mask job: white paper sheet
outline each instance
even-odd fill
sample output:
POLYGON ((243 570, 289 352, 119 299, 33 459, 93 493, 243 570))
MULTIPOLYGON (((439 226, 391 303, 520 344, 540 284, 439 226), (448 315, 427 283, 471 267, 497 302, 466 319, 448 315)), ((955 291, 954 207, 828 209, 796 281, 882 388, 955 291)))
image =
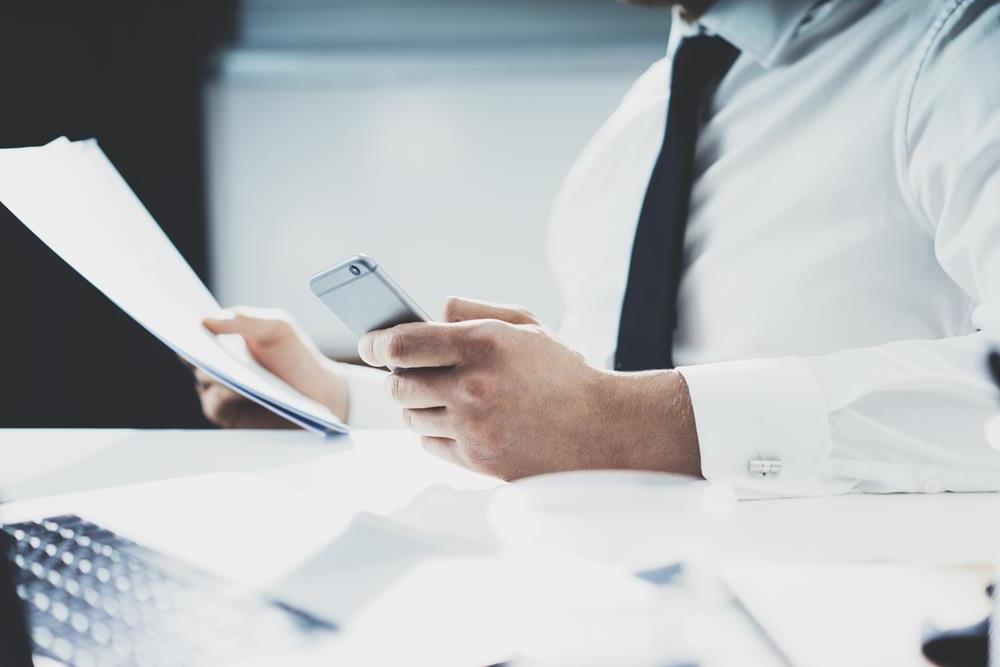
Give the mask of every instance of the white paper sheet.
POLYGON ((201 368, 235 390, 297 424, 323 434, 342 433, 348 430, 329 409, 307 398, 254 362, 239 337, 214 337, 200 326, 203 318, 219 310, 219 305, 94 141, 76 142, 60 139, 42 147, 0 150, 0 201, 42 241, 136 321, 188 361, 201 368))

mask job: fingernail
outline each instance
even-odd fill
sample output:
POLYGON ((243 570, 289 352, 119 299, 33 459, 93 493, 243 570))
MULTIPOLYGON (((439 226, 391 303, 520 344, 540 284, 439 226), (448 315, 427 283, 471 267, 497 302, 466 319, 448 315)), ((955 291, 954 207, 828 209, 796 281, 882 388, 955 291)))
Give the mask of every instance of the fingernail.
POLYGON ((205 318, 206 320, 225 321, 229 321, 235 319, 235 313, 230 310, 224 309, 220 310, 205 318))

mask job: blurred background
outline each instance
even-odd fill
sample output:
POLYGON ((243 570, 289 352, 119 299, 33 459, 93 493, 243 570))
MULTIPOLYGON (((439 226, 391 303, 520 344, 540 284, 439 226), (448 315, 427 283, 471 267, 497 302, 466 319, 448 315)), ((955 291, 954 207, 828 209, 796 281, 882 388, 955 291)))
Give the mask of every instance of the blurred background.
MULTIPOLYGON (((601 0, 213 0, 64 2, 39 0, 0 10, 0 147, 40 144, 65 134, 73 139, 95 137, 221 303, 278 307, 288 309, 334 358, 353 357, 354 339, 307 289, 309 275, 359 250, 377 258, 426 310, 435 315, 449 293, 527 305, 554 327, 561 311, 546 262, 546 218, 552 197, 575 156, 638 75, 665 51, 669 15, 601 0)), ((0 207, 0 276, 5 304, 0 332, 3 368, 0 426, 203 427, 189 372, 167 351, 75 274, 0 207)))

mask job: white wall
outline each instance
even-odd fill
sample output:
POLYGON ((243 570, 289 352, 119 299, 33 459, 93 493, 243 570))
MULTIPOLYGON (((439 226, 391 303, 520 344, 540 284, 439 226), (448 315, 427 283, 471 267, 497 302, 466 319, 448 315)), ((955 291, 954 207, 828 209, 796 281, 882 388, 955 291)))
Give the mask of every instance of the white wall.
POLYGON ((551 198, 575 155, 638 74, 657 56, 658 45, 636 46, 618 46, 439 51, 424 49, 410 51, 361 50, 334 54, 234 52, 225 60, 221 76, 210 86, 208 106, 211 242, 215 292, 223 303, 277 306, 291 311, 329 354, 353 355, 354 339, 307 290, 309 275, 359 250, 376 257, 428 312, 436 315, 447 294, 526 304, 555 326, 561 310, 546 264, 545 222, 551 198))

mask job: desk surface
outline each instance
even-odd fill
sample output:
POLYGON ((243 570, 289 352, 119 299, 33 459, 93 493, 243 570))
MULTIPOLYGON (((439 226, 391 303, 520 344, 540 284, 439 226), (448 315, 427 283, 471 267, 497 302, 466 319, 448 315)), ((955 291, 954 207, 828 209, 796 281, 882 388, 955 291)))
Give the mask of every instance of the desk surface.
MULTIPOLYGON (((143 431, 121 430, 16 430, 0 430, 0 494, 10 501, 204 473, 228 471, 246 472, 335 498, 367 511, 396 518, 420 528, 485 539, 497 538, 483 533, 483 510, 505 483, 455 467, 425 454, 415 436, 401 431, 355 431, 352 435, 325 440, 301 431, 143 431)), ((629 513, 654 522, 656 532, 672 536, 672 541, 709 543, 730 555, 734 549, 757 555, 810 559, 863 561, 895 560, 968 563, 1000 561, 1000 532, 982 529, 993 524, 1000 510, 1000 494, 864 495, 732 502, 723 491, 702 481, 657 494, 657 507, 650 508, 646 495, 624 496, 616 487, 605 500, 599 491, 588 491, 579 508, 594 542, 608 542, 600 531, 629 513), (594 504, 607 502, 606 512, 595 511, 594 504)), ((571 496, 559 513, 574 513, 571 496)))
MULTIPOLYGON (((357 431, 349 436, 325 440, 299 431, 162 431, 0 430, 0 492, 11 501, 212 472, 241 471, 326 496, 340 505, 372 512, 424 531, 492 544, 527 542, 561 548, 592 559, 636 569, 683 559, 716 564, 735 558, 801 559, 813 562, 847 561, 985 563, 1000 561, 1000 531, 991 530, 1000 509, 1000 494, 868 495, 736 502, 725 490, 703 482, 646 486, 637 478, 572 476, 510 485, 460 469, 424 454, 415 435, 393 431, 357 431)), ((746 642, 733 641, 734 650, 745 650, 746 642)))

